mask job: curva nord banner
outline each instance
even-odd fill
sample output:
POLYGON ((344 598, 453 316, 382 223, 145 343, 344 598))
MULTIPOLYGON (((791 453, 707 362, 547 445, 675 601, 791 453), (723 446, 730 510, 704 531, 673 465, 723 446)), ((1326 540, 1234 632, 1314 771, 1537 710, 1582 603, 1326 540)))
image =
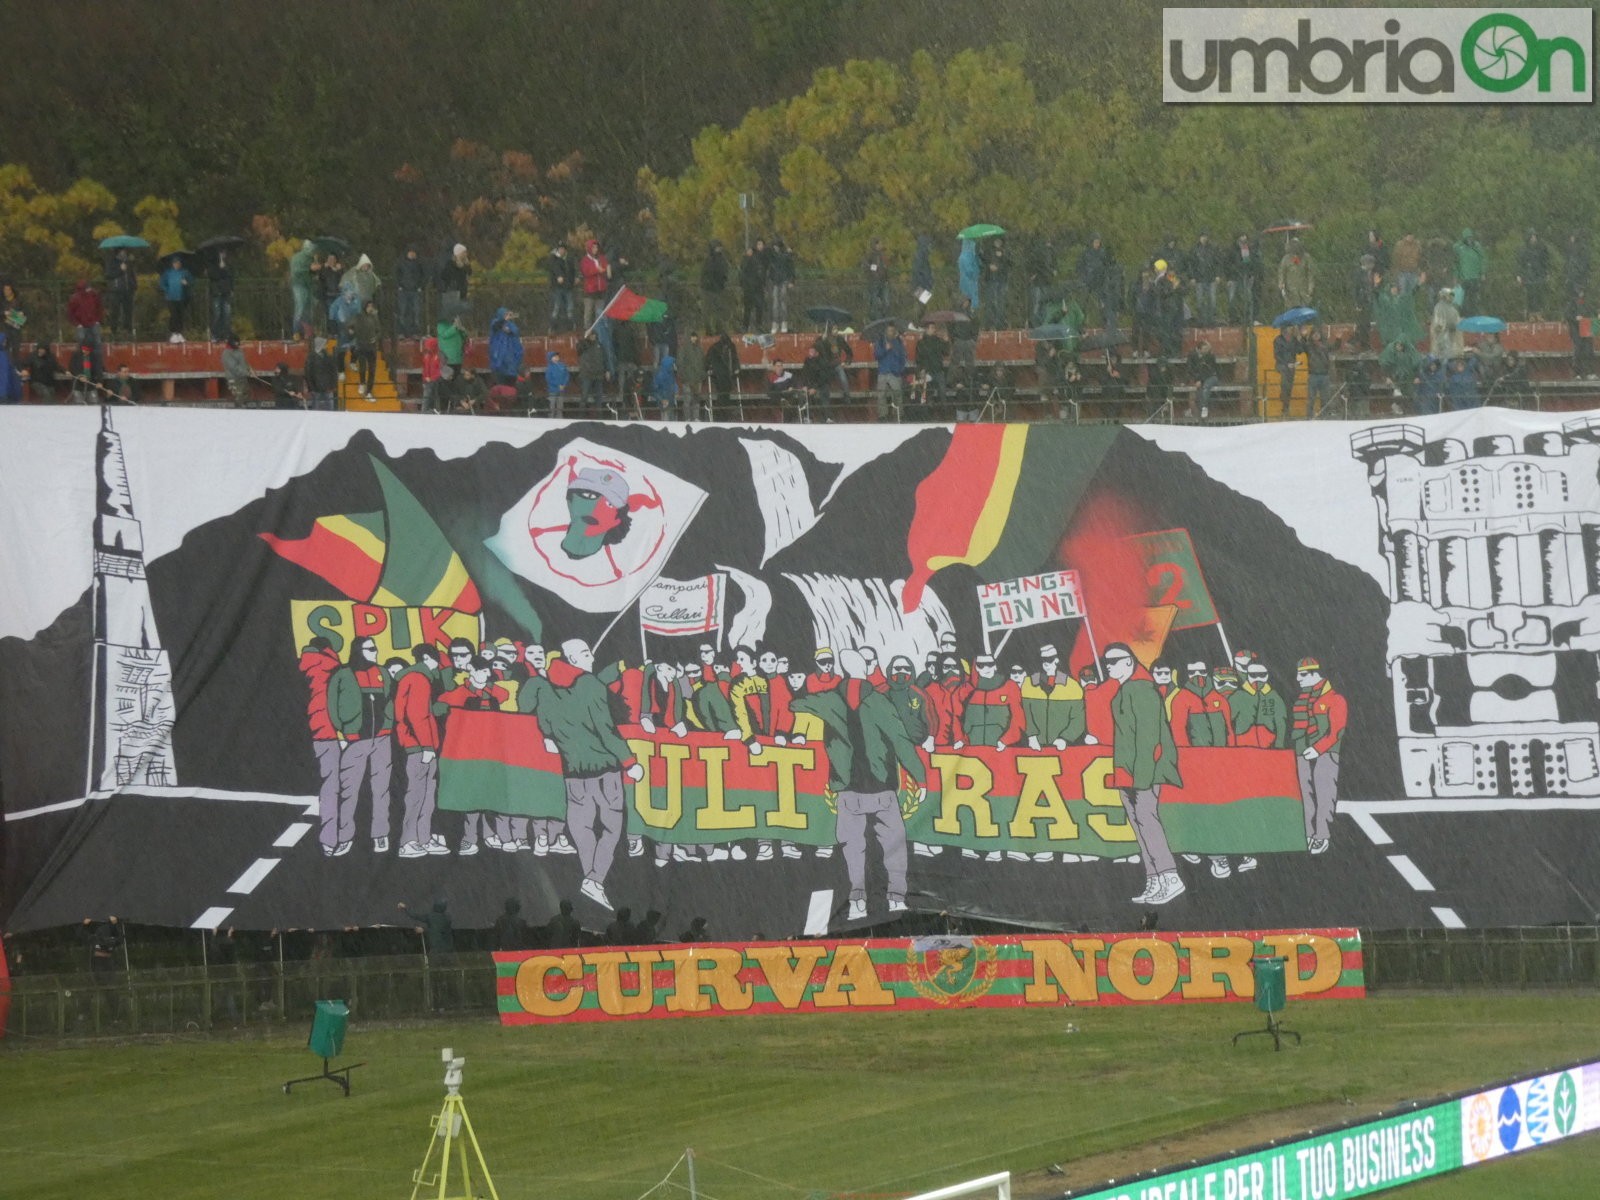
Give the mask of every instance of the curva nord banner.
POLYGON ((1491 410, 1411 421, 1186 427, 684 425, 258 412, 0 410, 0 918, 16 930, 77 922, 94 913, 175 926, 303 927, 394 922, 398 904, 444 904, 458 926, 488 926, 511 899, 537 924, 570 900, 578 924, 682 929, 699 916, 714 939, 842 936, 906 912, 962 915, 1048 928, 1130 929, 1156 911, 1163 928, 1456 927, 1589 920, 1600 888, 1600 421, 1491 410))
POLYGON ((1285 957, 1285 992, 1299 999, 1356 998, 1365 994, 1359 934, 1353 929, 1277 932, 1006 937, 940 936, 893 940, 677 945, 495 954, 499 1016, 506 1025, 691 1016, 974 1007, 1104 1005, 1244 1000, 1255 996, 1251 959, 1258 954, 1285 957))

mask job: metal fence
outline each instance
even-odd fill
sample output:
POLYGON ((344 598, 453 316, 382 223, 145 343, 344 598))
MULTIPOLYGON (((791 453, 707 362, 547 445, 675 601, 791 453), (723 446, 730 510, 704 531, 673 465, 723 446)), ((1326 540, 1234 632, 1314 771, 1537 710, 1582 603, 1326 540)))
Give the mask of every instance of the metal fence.
POLYGON ((1363 946, 1367 981, 1370 988, 1589 987, 1600 985, 1600 928, 1589 926, 1559 926, 1485 930, 1415 930, 1363 932, 1363 946))
POLYGON ((308 1021, 315 999, 343 998, 359 1020, 384 1020, 430 1016, 488 1016, 496 1011, 494 967, 486 954, 454 955, 374 957, 223 966, 157 968, 30 976, 13 980, 9 1035, 23 1040, 161 1034, 237 1029, 308 1021))
MULTIPOLYGON (((308 1022, 315 999, 344 998, 356 1019, 369 1021, 427 1017, 490 1017, 496 1013, 496 974, 487 953, 408 955, 320 959, 216 966, 136 967, 126 971, 29 975, 14 979, 9 1035, 22 1041, 219 1031, 308 1022)), ((1553 927, 1477 931, 1411 930, 1363 932, 1366 978, 1369 989, 1600 988, 1600 927, 1553 927)))

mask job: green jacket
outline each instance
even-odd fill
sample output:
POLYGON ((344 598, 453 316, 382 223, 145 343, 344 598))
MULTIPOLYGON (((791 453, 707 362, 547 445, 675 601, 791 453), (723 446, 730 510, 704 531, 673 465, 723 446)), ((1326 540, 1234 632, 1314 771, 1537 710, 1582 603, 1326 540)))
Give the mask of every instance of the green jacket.
POLYGON ((363 739, 389 733, 392 716, 390 705, 391 681, 386 673, 376 667, 363 669, 370 682, 366 686, 358 679, 356 670, 348 664, 337 669, 329 678, 327 694, 328 716, 336 731, 345 737, 363 739))
POLYGON ((1460 282, 1465 283, 1480 281, 1485 275, 1487 264, 1487 252, 1481 243, 1475 238, 1471 229, 1463 229, 1461 236, 1454 244, 1457 277, 1460 282))
POLYGON ((315 249, 311 247, 303 247, 295 252, 290 261, 289 268, 290 279, 291 283, 308 287, 312 284, 311 264, 315 256, 315 249))
POLYGON ((1373 312, 1381 343, 1386 347, 1397 341, 1404 341, 1414 346, 1423 341, 1423 333, 1416 309, 1415 293, 1403 293, 1392 295, 1386 288, 1375 298, 1373 312))
POLYGON ((898 686, 891 681, 884 694, 891 703, 905 728, 908 737, 915 743, 921 743, 928 737, 930 730, 927 710, 928 700, 922 689, 909 682, 903 686, 898 686))
POLYGON ((539 702, 539 721, 545 735, 555 743, 566 775, 573 777, 598 777, 632 764, 635 757, 618 730, 610 709, 608 689, 595 675, 584 672, 565 688, 553 687, 539 702))
POLYGON ((1182 785, 1178 767, 1178 754, 1161 695, 1149 677, 1135 676, 1122 684, 1112 700, 1111 711, 1114 725, 1113 764, 1135 790, 1148 790, 1160 784, 1182 785))
POLYGON ((1411 397, 1415 392, 1414 382, 1423 362, 1421 354, 1409 342, 1399 341, 1388 344, 1379 356, 1379 365, 1404 396, 1411 397))
POLYGON ((439 345, 439 351, 442 362, 458 368, 461 364, 464 356, 464 331, 453 321, 437 323, 436 334, 439 345))
POLYGON ((377 315, 363 310, 351 319, 348 326, 356 348, 363 350, 376 350, 380 336, 380 325, 377 315))
POLYGON ((1235 734, 1241 738, 1252 728, 1260 726, 1270 731, 1272 747, 1281 748, 1286 744, 1288 732, 1288 707, 1280 694, 1269 686, 1265 691, 1253 692, 1244 687, 1229 695, 1235 734))
POLYGON ((1036 682, 1032 679, 1021 688, 1021 700, 1025 716, 1028 735, 1038 740, 1042 746, 1059 740, 1071 745, 1081 742, 1086 731, 1086 714, 1083 690, 1079 682, 1065 675, 1062 679, 1036 682))
MULTIPOLYGON (((923 763, 892 702, 869 684, 863 683, 857 710, 861 725, 868 771, 892 789, 895 785, 893 769, 897 763, 921 786, 927 781, 923 763)), ((818 694, 798 697, 792 703, 793 711, 817 716, 824 725, 824 745, 829 761, 830 785, 836 792, 849 788, 856 749, 851 737, 847 691, 850 680, 838 687, 818 694)))
POLYGON ((702 729, 708 732, 725 734, 738 728, 731 704, 718 683, 713 681, 699 683, 695 687, 691 701, 692 710, 702 729))
POLYGON ((553 696, 554 689, 549 680, 539 675, 531 675, 525 680, 520 682, 517 697, 517 709, 519 713, 538 715, 544 711, 544 706, 549 698, 553 696))

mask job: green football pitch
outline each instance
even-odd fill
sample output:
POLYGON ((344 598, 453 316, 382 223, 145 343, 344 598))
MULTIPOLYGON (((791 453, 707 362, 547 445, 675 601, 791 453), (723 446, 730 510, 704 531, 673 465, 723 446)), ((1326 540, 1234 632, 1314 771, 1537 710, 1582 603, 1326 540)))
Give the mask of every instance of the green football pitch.
MULTIPOLYGON (((1403 1099, 1421 1099, 1600 1053, 1600 1006, 1593 994, 1546 994, 1403 995, 1291 1005, 1286 1023, 1304 1033, 1305 1044, 1275 1053, 1265 1037, 1230 1046, 1230 1034, 1259 1024, 1259 1014, 1243 1005, 684 1019, 583 1026, 503 1028, 487 1020, 369 1028, 352 1020, 342 1061, 363 1061, 348 1100, 332 1084, 306 1084, 285 1096, 282 1082, 320 1067, 304 1047, 306 1027, 264 1038, 218 1037, 69 1046, 0 1044, 0 1195, 35 1200, 258 1200, 408 1197, 443 1097, 440 1047, 464 1054, 467 1108, 503 1199, 634 1200, 666 1176, 686 1147, 695 1148, 698 1192, 707 1200, 819 1200, 839 1194, 881 1200, 1009 1168, 1024 1196, 1037 1196, 1361 1116, 1403 1099)), ((1589 1197, 1600 1162, 1600 1138, 1590 1137, 1404 1191, 1409 1197, 1589 1197)), ((681 1167, 655 1197, 684 1200, 687 1178, 681 1167)))

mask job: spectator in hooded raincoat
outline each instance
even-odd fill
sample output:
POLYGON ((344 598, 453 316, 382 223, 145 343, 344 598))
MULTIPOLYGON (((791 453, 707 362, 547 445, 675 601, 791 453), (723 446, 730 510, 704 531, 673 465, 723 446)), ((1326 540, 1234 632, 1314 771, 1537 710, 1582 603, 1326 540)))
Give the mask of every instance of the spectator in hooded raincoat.
POLYGON ((976 241, 972 239, 962 239, 957 263, 958 269, 958 283, 960 292, 969 301, 971 313, 976 314, 980 311, 981 299, 979 283, 981 272, 981 266, 976 241))
POLYGON ((517 321, 517 314, 507 307, 502 307, 497 310, 491 323, 489 345, 489 364, 497 385, 514 386, 524 361, 524 349, 517 321))

